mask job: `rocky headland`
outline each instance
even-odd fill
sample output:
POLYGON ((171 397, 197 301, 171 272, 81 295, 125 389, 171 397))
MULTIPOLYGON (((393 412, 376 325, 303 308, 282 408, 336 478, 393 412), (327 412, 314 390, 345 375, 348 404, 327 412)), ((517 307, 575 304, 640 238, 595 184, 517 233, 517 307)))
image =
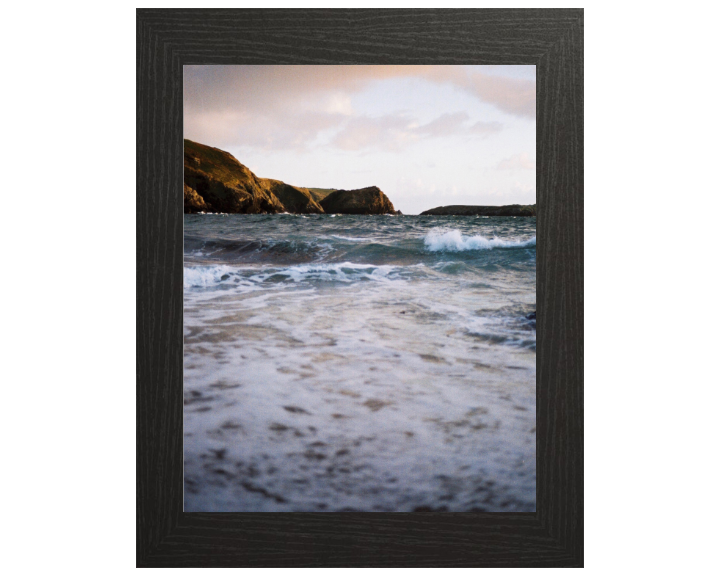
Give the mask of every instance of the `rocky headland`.
POLYGON ((336 190, 325 197, 320 203, 326 213, 331 214, 396 214, 398 213, 389 199, 378 187, 374 186, 356 190, 336 190))
POLYGON ((473 216, 515 216, 532 217, 536 216, 536 204, 530 205, 515 205, 497 206, 484 206, 462 205, 441 206, 423 212, 419 215, 450 215, 473 216))
POLYGON ((392 204, 380 189, 374 186, 357 190, 339 190, 296 187, 277 180, 258 177, 228 152, 185 139, 184 144, 184 213, 213 212, 254 214, 262 213, 333 214, 397 214, 392 204))
POLYGON ((284 208, 268 183, 259 178, 227 152, 187 140, 184 140, 184 209, 186 213, 200 212, 253 213, 268 213, 283 212, 284 208))

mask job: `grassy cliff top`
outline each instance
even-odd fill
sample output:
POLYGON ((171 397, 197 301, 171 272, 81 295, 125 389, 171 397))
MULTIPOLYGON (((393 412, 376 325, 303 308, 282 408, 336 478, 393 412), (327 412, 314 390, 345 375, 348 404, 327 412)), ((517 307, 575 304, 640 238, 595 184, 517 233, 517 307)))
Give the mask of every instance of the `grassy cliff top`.
POLYGON ((318 203, 331 193, 338 189, 316 188, 300 188, 300 189, 308 192, 313 198, 318 203))

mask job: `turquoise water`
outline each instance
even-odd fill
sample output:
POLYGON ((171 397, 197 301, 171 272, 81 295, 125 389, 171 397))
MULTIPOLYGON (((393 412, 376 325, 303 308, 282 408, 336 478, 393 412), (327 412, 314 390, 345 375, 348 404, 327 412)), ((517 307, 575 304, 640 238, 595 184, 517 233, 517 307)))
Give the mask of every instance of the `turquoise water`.
POLYGON ((185 511, 405 511, 438 510, 534 511, 535 507, 535 323, 526 317, 535 310, 535 218, 406 216, 253 215, 186 215, 184 293, 185 511))

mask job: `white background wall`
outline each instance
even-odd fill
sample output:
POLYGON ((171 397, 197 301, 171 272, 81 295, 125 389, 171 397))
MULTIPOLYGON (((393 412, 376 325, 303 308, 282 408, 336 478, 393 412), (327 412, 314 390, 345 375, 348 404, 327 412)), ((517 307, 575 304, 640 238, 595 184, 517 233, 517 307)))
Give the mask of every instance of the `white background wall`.
MULTIPOLYGON (((135 172, 135 5, 79 3, 7 4, 3 9, 3 192, 5 201, 0 230, 3 251, 2 418, 3 567, 7 574, 66 571, 80 574, 127 573, 135 566, 135 429, 135 172), (45 512, 45 525, 36 524, 36 512, 45 512), (79 174, 72 169, 75 159, 83 161, 79 174), (47 553, 35 553, 39 540, 47 553)), ((718 61, 716 21, 707 3, 657 4, 586 1, 585 97, 586 331, 586 570, 592 575, 663 572, 702 574, 713 571, 718 532, 718 311, 718 61)), ((543 6, 539 3, 492 2, 493 7, 543 6)), ((251 6, 243 3, 214 2, 213 6, 251 6)), ((183 1, 154 5, 194 6, 183 1)))

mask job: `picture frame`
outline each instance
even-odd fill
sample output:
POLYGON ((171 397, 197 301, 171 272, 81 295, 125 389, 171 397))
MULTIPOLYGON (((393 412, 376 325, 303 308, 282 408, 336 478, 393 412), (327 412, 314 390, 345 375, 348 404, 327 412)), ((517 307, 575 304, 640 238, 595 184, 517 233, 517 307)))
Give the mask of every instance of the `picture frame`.
POLYGON ((137 149, 136 426, 137 500, 136 565, 142 567, 583 567, 583 9, 137 9, 137 149), (190 64, 527 64, 537 66, 537 509, 535 513, 359 513, 183 513, 183 336, 183 171, 182 66, 190 64))

